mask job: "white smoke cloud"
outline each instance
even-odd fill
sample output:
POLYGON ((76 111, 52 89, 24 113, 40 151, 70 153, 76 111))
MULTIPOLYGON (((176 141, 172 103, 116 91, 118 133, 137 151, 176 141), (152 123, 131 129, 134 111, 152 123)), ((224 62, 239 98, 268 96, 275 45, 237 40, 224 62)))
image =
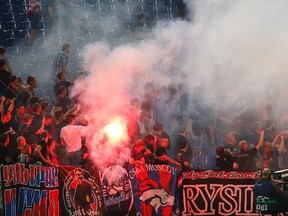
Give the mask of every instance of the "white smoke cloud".
MULTIPOLYGON (((231 106, 244 99, 253 101, 254 97, 263 99, 272 92, 273 98, 279 110, 286 106, 286 102, 282 100, 287 89, 286 61, 287 51, 287 9, 288 3, 284 1, 199 1, 187 1, 188 7, 193 8, 193 22, 178 21, 159 23, 155 29, 140 42, 129 43, 113 48, 104 43, 96 43, 88 45, 84 52, 85 66, 89 74, 85 82, 77 83, 72 94, 81 94, 80 102, 85 105, 84 111, 95 118, 98 123, 97 128, 101 128, 101 124, 107 121, 110 117, 125 116, 131 98, 136 96, 143 100, 143 87, 146 82, 153 82, 160 86, 165 86, 185 80, 189 86, 190 95, 195 86, 202 84, 206 89, 204 101, 216 107, 221 103, 231 106), (282 107, 277 101, 281 100, 282 107)), ((116 157, 114 153, 97 149, 98 153, 92 152, 96 163, 99 162, 99 157, 107 153, 106 158, 116 157)), ((128 150, 124 148, 125 155, 128 150)))

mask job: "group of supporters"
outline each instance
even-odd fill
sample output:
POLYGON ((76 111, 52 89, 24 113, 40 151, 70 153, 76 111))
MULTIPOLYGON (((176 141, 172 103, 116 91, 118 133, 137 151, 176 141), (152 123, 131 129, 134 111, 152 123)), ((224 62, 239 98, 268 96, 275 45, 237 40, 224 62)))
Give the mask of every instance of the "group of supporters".
MULTIPOLYGON (((222 106, 214 106, 204 99, 205 86, 197 86, 190 92, 189 84, 184 82, 159 87, 150 82, 145 85, 143 96, 131 99, 131 106, 127 108, 129 115, 127 126, 131 149, 131 157, 127 162, 134 164, 150 163, 163 164, 173 163, 184 170, 197 168, 194 162, 203 156, 214 157, 215 164, 209 168, 245 170, 254 170, 264 168, 275 170, 287 168, 287 146, 288 122, 287 113, 276 113, 273 98, 268 94, 257 98, 250 94, 249 103, 244 101, 238 106, 230 106, 226 104, 222 106), (212 151, 217 154, 207 154, 212 151)), ((34 94, 38 84, 36 76, 28 76, 25 84, 21 77, 14 75, 11 65, 3 47, 0 47, 1 123, 0 127, 1 143, 1 163, 7 163, 32 160, 50 166, 61 164, 79 165, 85 159, 89 158, 85 142, 85 132, 87 123, 81 117, 81 109, 76 98, 69 97, 69 90, 77 80, 83 78, 84 73, 80 72, 76 80, 72 79, 68 69, 68 58, 71 48, 69 43, 63 43, 61 51, 55 57, 53 64, 53 73, 55 80, 52 93, 56 98, 52 101, 46 101, 34 94)))

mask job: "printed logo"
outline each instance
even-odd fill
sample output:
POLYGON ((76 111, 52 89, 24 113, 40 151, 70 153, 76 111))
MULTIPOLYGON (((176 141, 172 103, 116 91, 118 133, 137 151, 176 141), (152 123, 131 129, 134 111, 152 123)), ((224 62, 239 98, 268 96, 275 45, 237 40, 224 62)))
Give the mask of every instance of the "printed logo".
POLYGON ((160 188, 158 184, 153 180, 148 178, 145 179, 139 183, 139 186, 140 192, 135 193, 139 196, 139 200, 151 206, 155 209, 155 210, 157 214, 159 209, 162 205, 162 207, 169 206, 173 207, 175 197, 168 193, 164 188, 160 188))
POLYGON ((98 186, 94 177, 90 175, 90 173, 80 168, 76 168, 68 174, 64 181, 63 198, 66 209, 70 215, 76 216, 77 215, 94 215, 96 216, 101 215, 101 211, 102 205, 101 201, 100 190, 98 186))
POLYGON ((107 210, 110 207, 111 210, 111 206, 115 206, 118 208, 123 210, 128 209, 128 210, 127 214, 131 210, 133 203, 132 188, 131 183, 126 170, 120 166, 111 166, 105 170, 104 171, 101 176, 101 180, 102 192, 104 203, 107 210))

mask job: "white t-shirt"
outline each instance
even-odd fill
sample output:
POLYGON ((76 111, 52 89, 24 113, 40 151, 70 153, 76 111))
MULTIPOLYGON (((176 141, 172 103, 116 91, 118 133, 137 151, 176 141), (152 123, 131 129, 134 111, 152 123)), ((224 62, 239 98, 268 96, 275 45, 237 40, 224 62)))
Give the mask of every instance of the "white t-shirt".
POLYGON ((66 149, 67 152, 75 152, 81 149, 82 145, 81 141, 81 137, 85 136, 86 132, 86 127, 78 125, 67 125, 61 129, 60 137, 65 141, 66 149))

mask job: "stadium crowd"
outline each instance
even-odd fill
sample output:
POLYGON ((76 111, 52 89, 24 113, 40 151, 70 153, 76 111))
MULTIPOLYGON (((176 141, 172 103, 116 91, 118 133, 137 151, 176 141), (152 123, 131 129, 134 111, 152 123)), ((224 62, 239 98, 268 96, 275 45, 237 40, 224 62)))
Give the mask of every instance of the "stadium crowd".
MULTIPOLYGON (((239 99, 238 104, 215 106, 204 98, 207 89, 201 85, 194 87, 192 92, 189 83, 174 83, 167 86, 157 86, 153 83, 147 83, 144 90, 145 94, 136 98, 131 98, 131 107, 127 107, 130 117, 127 126, 131 147, 131 158, 126 161, 132 164, 156 163, 161 164, 172 163, 182 167, 182 170, 207 168, 220 169, 253 170, 267 168, 274 170, 287 168, 288 122, 287 112, 277 113, 272 94, 257 96, 250 95, 249 99, 239 99)), ((77 80, 83 78, 85 72, 80 72, 76 80, 74 80, 68 70, 69 54, 72 46, 68 43, 63 43, 61 52, 55 55, 52 68, 55 81, 53 88, 54 101, 46 101, 34 92, 38 85, 37 77, 29 75, 24 82, 24 77, 13 75, 13 66, 7 57, 5 48, 0 46, 0 94, 1 98, 0 149, 0 159, 2 164, 22 162, 33 163, 41 163, 48 166, 63 164, 78 165, 90 158, 85 145, 85 122, 81 121, 81 108, 76 99, 69 97, 69 91, 77 80)), ((28 42, 33 44, 37 36, 40 18, 41 1, 30 0, 28 6, 28 12, 31 30, 28 42)), ((57 21, 55 3, 54 1, 49 1, 48 8, 50 22, 57 21)), ((187 11, 180 0, 176 5, 177 16, 184 19, 187 11)), ((139 14, 139 20, 138 27, 145 19, 144 14, 139 14)))
MULTIPOLYGON (((287 113, 283 112, 281 116, 274 112, 275 108, 271 96, 267 95, 264 101, 262 96, 261 107, 257 97, 252 104, 243 102, 238 108, 220 107, 213 107, 203 100, 202 96, 205 91, 203 86, 195 87, 192 93, 188 92, 187 84, 179 83, 160 88, 151 83, 146 83, 143 98, 131 98, 131 107, 126 107, 130 114, 127 128, 130 139, 131 156, 127 163, 134 164, 142 164, 149 163, 164 164, 171 163, 180 167, 184 170, 204 168, 246 170, 255 170, 265 168, 276 170, 287 168, 287 144, 288 124, 287 113)), ((22 81, 23 77, 13 75, 12 67, 5 53, 5 48, 1 47, 0 70, 1 99, 0 158, 2 164, 22 162, 29 163, 38 163, 47 166, 52 166, 62 164, 78 165, 90 159, 85 142, 85 126, 88 122, 79 121, 81 114, 81 108, 76 98, 69 98, 69 90, 77 80, 82 78, 84 73, 80 72, 78 77, 74 82, 65 78, 70 75, 67 69, 70 44, 64 42, 61 52, 56 55, 53 64, 53 71, 57 80, 53 86, 55 98, 52 102, 35 96, 35 88, 37 88, 37 78, 29 75, 26 82, 22 81)))

